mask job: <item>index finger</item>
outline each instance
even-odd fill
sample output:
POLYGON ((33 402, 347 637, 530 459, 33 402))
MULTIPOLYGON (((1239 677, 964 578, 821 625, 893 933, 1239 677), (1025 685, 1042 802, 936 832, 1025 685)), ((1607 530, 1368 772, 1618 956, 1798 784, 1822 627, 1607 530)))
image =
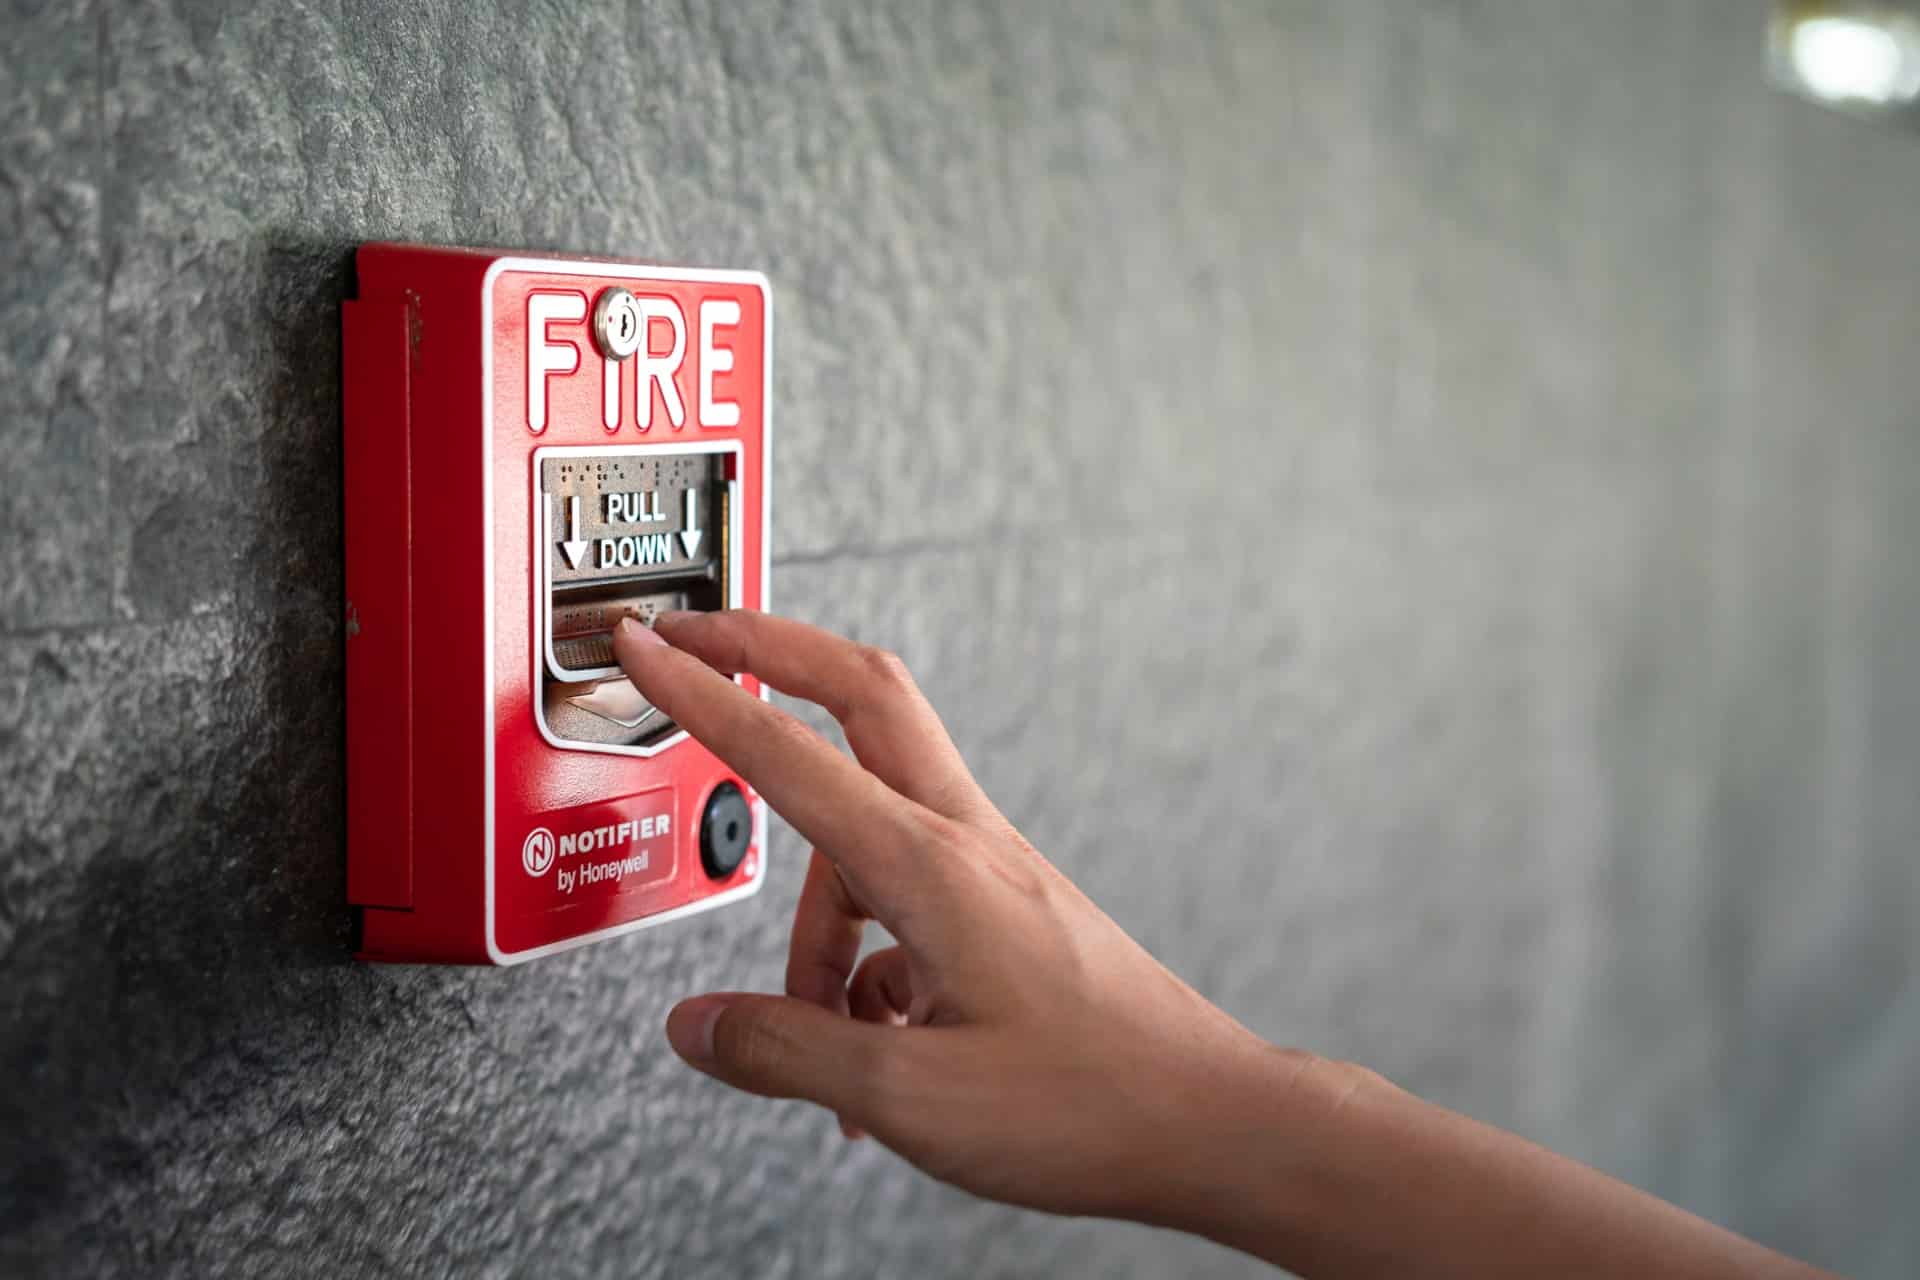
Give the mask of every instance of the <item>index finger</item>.
POLYGON ((823 629, 790 619, 744 609, 719 612, 676 612, 662 615, 657 625, 669 642, 725 673, 748 672, 781 691, 819 704, 839 722, 856 757, 891 787, 936 811, 957 819, 978 818, 995 810, 967 767, 940 718, 897 658, 823 629))
POLYGON ((635 620, 623 619, 613 632, 616 659, 645 698, 733 768, 792 825, 854 880, 866 902, 894 917, 909 903, 925 864, 913 851, 924 842, 927 820, 938 818, 894 791, 794 717, 751 694, 692 655, 677 650, 635 620))

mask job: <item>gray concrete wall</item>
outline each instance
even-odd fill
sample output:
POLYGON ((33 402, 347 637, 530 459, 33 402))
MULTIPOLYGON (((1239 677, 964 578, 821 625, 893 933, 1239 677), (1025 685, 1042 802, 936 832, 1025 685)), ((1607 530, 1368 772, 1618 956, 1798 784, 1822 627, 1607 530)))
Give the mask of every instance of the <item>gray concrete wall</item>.
POLYGON ((504 973, 357 968, 343 904, 338 309, 356 241, 400 237, 763 267, 780 303, 776 594, 784 609, 903 651, 991 790, 1037 843, 1183 975, 1268 1036, 1365 1061, 1426 1094, 1559 1147, 1767 1241, 1869 1277, 1920 1270, 1920 502, 1920 138, 1820 113, 1763 85, 1758 5, 1557 3, 686 5, 14 4, 0 41, 0 1267, 15 1274, 1242 1275, 1253 1268, 1209 1246, 1124 1226, 1045 1220, 949 1194, 809 1110, 729 1096, 678 1067, 659 1034, 670 1001, 709 986, 776 986, 804 850, 782 830, 770 890, 747 907, 504 973))

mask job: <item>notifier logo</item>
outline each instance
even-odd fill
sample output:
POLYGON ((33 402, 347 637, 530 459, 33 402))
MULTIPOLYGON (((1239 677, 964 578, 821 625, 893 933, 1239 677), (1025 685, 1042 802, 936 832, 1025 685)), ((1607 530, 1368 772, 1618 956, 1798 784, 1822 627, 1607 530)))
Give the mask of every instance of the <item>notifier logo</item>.
POLYGON ((523 866, 528 875, 536 877, 544 874, 555 862, 557 844, 553 833, 545 827, 539 827, 530 832, 523 843, 522 858, 523 866))
POLYGON ((564 826, 558 834, 544 825, 530 830, 522 845, 522 866, 529 877, 542 878, 552 869, 555 892, 566 896, 584 887, 605 884, 610 890, 645 887, 671 878, 677 861, 670 841, 674 830, 671 794, 651 798, 665 810, 568 830, 564 826))

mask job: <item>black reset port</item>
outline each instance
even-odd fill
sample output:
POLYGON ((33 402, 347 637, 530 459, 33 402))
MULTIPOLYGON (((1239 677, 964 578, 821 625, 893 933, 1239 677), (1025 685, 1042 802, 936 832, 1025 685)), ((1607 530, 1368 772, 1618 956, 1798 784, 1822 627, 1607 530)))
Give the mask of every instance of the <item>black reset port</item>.
POLYGON ((752 837, 752 818, 750 809, 739 787, 729 781, 715 788, 705 807, 700 832, 701 861, 706 872, 713 880, 724 880, 735 872, 746 855, 752 837))

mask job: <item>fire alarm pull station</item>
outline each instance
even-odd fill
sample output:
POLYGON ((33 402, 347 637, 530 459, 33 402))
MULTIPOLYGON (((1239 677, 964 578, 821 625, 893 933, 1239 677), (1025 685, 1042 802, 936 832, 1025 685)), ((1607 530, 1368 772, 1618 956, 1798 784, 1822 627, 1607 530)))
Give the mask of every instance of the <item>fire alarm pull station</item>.
POLYGON ((770 436, 770 293, 754 272, 685 269, 372 243, 357 251, 358 298, 344 305, 349 900, 362 908, 362 959, 508 965, 738 900, 757 891, 765 872, 765 805, 730 769, 647 701, 614 662, 611 630, 625 616, 767 605, 770 436))

